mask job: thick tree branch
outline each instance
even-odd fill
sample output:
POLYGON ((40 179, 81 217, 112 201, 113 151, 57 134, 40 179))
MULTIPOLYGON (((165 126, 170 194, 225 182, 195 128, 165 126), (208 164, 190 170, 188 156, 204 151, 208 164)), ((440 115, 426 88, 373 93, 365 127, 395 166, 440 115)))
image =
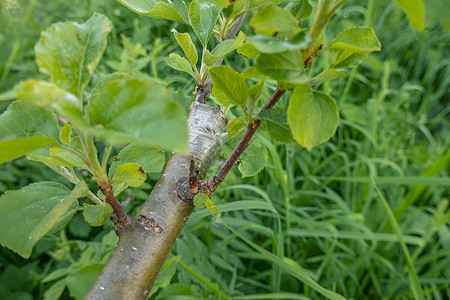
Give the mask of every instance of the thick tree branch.
POLYGON ((199 179, 203 178, 221 147, 222 134, 226 132, 227 119, 219 109, 203 104, 195 103, 189 118, 190 146, 190 155, 173 154, 168 162, 164 171, 149 197, 135 217, 131 217, 129 224, 121 229, 118 244, 101 273, 92 287, 85 299, 122 299, 137 300, 146 299, 149 292, 162 266, 190 215, 194 207, 191 201, 186 201, 180 198, 177 191, 177 186, 184 177, 189 184, 189 178, 191 162, 195 161, 195 168, 199 173, 199 179))
MULTIPOLYGON (((253 123, 249 124, 243 136, 240 141, 231 154, 219 170, 216 175, 206 181, 204 181, 201 185, 200 191, 210 196, 224 180, 226 176, 229 172, 234 164, 248 146, 251 139, 254 135, 259 127, 261 123, 261 119, 256 119, 253 123)), ((265 110, 272 108, 285 92, 278 87, 264 106, 258 114, 259 117, 265 110)))

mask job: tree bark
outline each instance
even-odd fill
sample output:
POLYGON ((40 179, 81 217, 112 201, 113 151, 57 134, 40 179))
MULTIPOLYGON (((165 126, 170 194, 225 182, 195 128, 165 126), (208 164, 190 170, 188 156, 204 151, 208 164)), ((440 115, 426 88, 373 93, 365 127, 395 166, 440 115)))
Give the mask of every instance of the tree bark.
POLYGON ((138 299, 147 299, 150 290, 153 285, 162 266, 194 208, 191 200, 180 198, 178 183, 189 177, 191 160, 194 159, 195 167, 198 171, 200 179, 204 177, 222 146, 222 136, 226 133, 227 118, 220 110, 201 103, 195 103, 189 117, 190 147, 190 155, 172 154, 161 177, 148 198, 136 216, 130 218, 130 223, 119 231, 119 242, 101 273, 90 290, 85 299, 125 299, 129 300, 138 299))

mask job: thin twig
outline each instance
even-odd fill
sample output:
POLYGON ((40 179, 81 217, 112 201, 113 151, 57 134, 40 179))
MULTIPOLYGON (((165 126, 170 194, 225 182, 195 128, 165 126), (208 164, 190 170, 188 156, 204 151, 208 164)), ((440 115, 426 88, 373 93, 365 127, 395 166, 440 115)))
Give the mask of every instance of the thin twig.
POLYGON ((110 181, 105 182, 103 181, 99 183, 98 187, 102 192, 105 197, 105 201, 110 204, 113 210, 115 217, 111 215, 111 220, 113 220, 115 224, 124 227, 129 224, 130 220, 128 216, 123 210, 122 206, 115 197, 114 194, 112 186, 110 181))
MULTIPOLYGON (((249 124, 243 136, 240 141, 231 154, 218 171, 216 175, 209 179, 205 181, 201 184, 201 192, 208 195, 212 194, 223 181, 237 160, 248 146, 251 139, 254 135, 261 124, 261 119, 256 119, 253 123, 249 124)), ((258 114, 259 117, 265 110, 272 108, 285 92, 278 87, 264 106, 258 114)))

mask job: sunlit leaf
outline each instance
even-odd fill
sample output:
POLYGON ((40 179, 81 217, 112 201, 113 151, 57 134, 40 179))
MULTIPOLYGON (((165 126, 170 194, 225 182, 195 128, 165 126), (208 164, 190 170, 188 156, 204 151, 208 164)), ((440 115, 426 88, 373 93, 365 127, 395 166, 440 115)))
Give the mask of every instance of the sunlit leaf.
POLYGON ((188 153, 188 141, 187 118, 185 113, 179 104, 171 101, 172 93, 152 80, 123 79, 121 80, 107 80, 98 84, 91 93, 86 110, 86 114, 92 127, 88 128, 95 134, 113 144, 127 144, 131 142, 138 142, 148 145, 158 146, 167 149, 188 153))
POLYGON ((217 62, 220 58, 226 55, 236 49, 240 47, 243 43, 246 37, 244 33, 240 32, 238 36, 234 39, 230 39, 223 41, 216 46, 211 53, 207 49, 204 56, 204 60, 207 65, 210 66, 217 62))
POLYGON ((59 138, 59 131, 57 121, 54 114, 45 109, 20 101, 16 101, 9 105, 8 109, 4 113, 0 115, 0 162, 4 162, 9 160, 14 159, 40 148, 57 145, 59 138))
POLYGON ((246 82, 243 76, 238 73, 228 66, 215 66, 210 68, 210 75, 213 82, 213 86, 212 91, 214 95, 219 102, 224 105, 231 103, 237 105, 245 105, 248 95, 246 82))
POLYGON ((271 4, 253 16, 253 17, 250 21, 250 26, 258 33, 259 33, 271 36, 279 32, 286 33, 295 33, 298 29, 298 21, 294 18, 290 12, 274 4, 271 4))
POLYGON ((2 218, 0 218, 0 243, 26 258, 30 256, 33 247, 38 240, 51 231, 58 222, 67 212, 77 198, 83 197, 87 194, 88 190, 86 183, 80 182, 72 191, 60 183, 47 182, 34 183, 16 191, 8 191, 0 197, 0 208, 2 212, 2 218), (17 222, 23 219, 23 222, 17 222))
POLYGON ((293 136, 298 143, 310 151, 314 147, 328 140, 335 133, 339 120, 338 108, 334 100, 328 96, 322 93, 314 92, 306 85, 299 85, 293 92, 291 96, 287 113, 288 118, 288 122, 291 127, 293 136))
POLYGON ((172 31, 177 42, 183 50, 186 56, 190 62, 193 67, 195 67, 197 63, 198 59, 198 56, 196 48, 192 41, 191 36, 187 33, 178 33, 174 28, 172 31))
POLYGON ((106 38, 108 34, 112 29, 112 25, 106 16, 96 13, 88 20, 82 24, 72 22, 56 23, 41 33, 41 38, 35 47, 36 57, 36 61, 41 72, 45 73, 51 76, 51 81, 75 95, 80 97, 85 87, 89 81, 101 57, 106 46, 106 38))
POLYGON ((188 8, 183 0, 175 0, 168 3, 164 1, 150 0, 117 0, 119 2, 138 14, 148 16, 153 18, 173 20, 189 24, 188 13, 188 8))
POLYGON ((123 181, 129 186, 138 187, 144 183, 147 177, 145 172, 139 164, 133 163, 125 163, 119 166, 118 166, 116 171, 112 179, 112 183, 123 181))
POLYGON ((193 0, 189 6, 189 16, 191 25, 194 31, 203 45, 207 44, 210 38, 217 19, 220 13, 221 9, 213 0, 193 0))

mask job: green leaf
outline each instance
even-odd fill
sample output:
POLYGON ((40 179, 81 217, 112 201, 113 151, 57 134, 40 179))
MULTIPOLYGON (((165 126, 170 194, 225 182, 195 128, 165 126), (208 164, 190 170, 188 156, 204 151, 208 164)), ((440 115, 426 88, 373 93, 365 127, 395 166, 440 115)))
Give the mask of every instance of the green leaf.
POLYGON ((287 110, 282 107, 274 107, 264 111, 259 117, 264 123, 269 134, 271 138, 277 141, 284 143, 290 143, 294 141, 287 120, 287 110))
POLYGON ((264 169, 267 162, 268 154, 267 148, 256 139, 252 139, 250 143, 248 148, 246 149, 242 155, 241 162, 238 167, 238 168, 241 173, 243 178, 246 177, 250 177, 255 175, 264 169))
POLYGON ((15 98, 17 98, 21 100, 41 107, 48 108, 54 111, 59 115, 77 123, 83 122, 82 117, 82 101, 70 93, 54 84, 43 81, 32 80, 28 80, 18 83, 13 89, 15 98))
POLYGON ((247 114, 252 115, 253 115, 256 104, 259 97, 264 86, 265 78, 262 78, 257 84, 249 86, 248 89, 248 100, 246 104, 247 112, 247 114))
POLYGON ((109 169, 109 175, 115 174, 119 165, 126 163, 135 163, 140 165, 143 169, 145 173, 154 172, 161 172, 165 164, 165 158, 164 151, 149 146, 136 143, 132 143, 121 150, 111 165, 109 169))
POLYGON ((195 207, 201 207, 199 208, 205 207, 207 202, 210 198, 206 194, 200 193, 199 193, 194 196, 194 198, 193 203, 195 207))
POLYGON ((287 115, 288 117, 288 122, 291 127, 293 136, 298 143, 310 151, 314 147, 328 140, 335 133, 339 120, 338 108, 334 100, 325 94, 311 91, 309 87, 305 85, 299 85, 294 91, 290 99, 287 115))
POLYGON ((352 27, 339 33, 333 41, 330 47, 332 48, 330 59, 331 66, 337 68, 354 67, 360 64, 367 56, 369 52, 378 51, 381 49, 381 45, 372 28, 366 27, 352 27))
POLYGON ((83 197, 87 194, 88 190, 86 183, 81 182, 71 191, 62 184, 50 182, 34 183, 16 191, 8 191, 0 197, 0 209, 2 212, 2 218, 0 218, 0 243, 26 258, 30 256, 32 249, 36 242, 50 231, 59 220, 69 210, 76 199, 83 197), (22 222, 17 221, 26 217, 26 221, 22 222))
POLYGON ((118 166, 117 170, 112 179, 113 183, 122 181, 130 186, 134 187, 138 187, 144 183, 147 177, 145 172, 139 164, 133 163, 126 163, 118 166))
POLYGON ((46 290, 44 294, 44 300, 56 300, 60 299, 61 296, 65 289, 66 285, 66 279, 61 279, 63 280, 60 280, 55 283, 46 290))
POLYGON ((226 105, 229 103, 242 106, 246 103, 248 95, 248 90, 246 82, 243 76, 235 71, 229 66, 214 66, 209 69, 209 71, 213 84, 212 92, 216 98, 221 104, 226 105))
POLYGON ((295 1, 288 3, 285 8, 287 10, 293 15, 295 19, 300 20, 304 19, 309 17, 312 12, 312 7, 308 0, 298 0, 300 1, 295 1))
POLYGON ((216 214, 219 212, 217 208, 213 203, 209 197, 208 198, 206 201, 205 207, 206 205, 206 207, 211 213, 216 214))
POLYGON ((209 52, 207 49, 204 56, 204 61, 208 66, 212 66, 215 63, 222 57, 226 55, 236 49, 240 47, 243 43, 246 37, 244 33, 240 32, 238 36, 234 39, 228 39, 220 43, 214 48, 212 52, 209 52))
POLYGON ((278 38, 264 35, 257 35, 248 37, 248 42, 252 44, 258 52, 263 53, 272 54, 279 53, 287 51, 296 50, 301 50, 307 48, 311 41, 311 37, 307 34, 305 32, 301 32, 291 40, 283 41, 278 38))
POLYGON ((104 83, 100 81, 90 94, 89 100, 86 110, 86 114, 92 127, 88 128, 91 132, 113 144, 127 144, 131 142, 139 142, 146 145, 157 146, 170 150, 188 153, 188 140, 187 117, 182 107, 177 103, 171 101, 172 93, 153 81, 149 80, 125 79, 105 79, 104 83))
MULTIPOLYGON (((82 159, 77 155, 72 152, 65 149, 63 149, 59 147, 54 147, 49 150, 49 156, 53 162, 54 163, 61 166, 68 167, 76 167, 81 168, 86 170, 90 170, 90 169, 84 161, 83 159, 82 159)), ((76 141, 80 138, 76 137, 76 141)))
POLYGON ((61 133, 60 138, 61 142, 67 145, 69 145, 72 140, 72 138, 71 136, 73 132, 72 130, 72 126, 68 123, 65 123, 61 133))
POLYGON ((202 44, 206 47, 207 44, 211 35, 217 19, 222 9, 213 1, 209 0, 193 0, 189 7, 189 17, 191 25, 202 44))
POLYGON ((424 18, 425 14, 424 5, 422 0, 395 0, 400 6, 404 11, 408 17, 410 24, 419 30, 423 30, 424 28, 424 18))
POLYGON ((182 256, 175 256, 170 258, 165 261, 157 278, 148 297, 149 299, 154 294, 161 288, 165 288, 168 287, 172 279, 176 272, 176 268, 177 264, 181 257, 182 256))
MULTIPOLYGON (((256 139, 251 139, 248 147, 242 154, 239 159, 240 163, 238 168, 241 173, 243 178, 253 176, 263 170, 267 162, 268 154, 267 148, 256 139)), ((241 133, 240 135, 234 138, 229 139, 224 145, 222 149, 223 153, 226 157, 229 157, 234 149, 241 139, 244 133, 241 133)))
POLYGON ((183 50, 186 56, 190 62, 193 68, 195 68, 198 60, 198 56, 196 48, 192 41, 191 36, 187 33, 178 33, 175 29, 171 29, 177 42, 183 50))
POLYGON ((187 59, 175 53, 170 53, 169 57, 165 58, 165 62, 172 68, 181 71, 185 72, 189 74, 193 77, 195 78, 191 65, 187 59))
POLYGON ((296 50, 297 51, 291 51, 275 54, 262 54, 258 56, 256 66, 258 70, 263 74, 271 77, 276 80, 295 84, 307 82, 308 76, 304 71, 303 60, 300 51, 296 50))
POLYGON ((343 71, 339 71, 333 68, 332 68, 324 71, 314 77, 308 81, 309 86, 310 85, 313 85, 321 83, 332 80, 340 76, 345 75, 345 72, 343 71))
POLYGON ((445 29, 450 29, 450 15, 448 12, 448 3, 444 0, 426 0, 422 2, 424 2, 425 6, 425 11, 426 27, 430 27, 437 23, 442 23, 445 29))
POLYGON ((256 66, 252 66, 254 67, 247 68, 242 74, 243 77, 246 78, 250 78, 260 76, 262 75, 258 70, 256 66))
POLYGON ((67 286, 70 292, 70 295, 77 300, 83 300, 86 295, 103 268, 105 266, 102 264, 91 264, 83 267, 74 272, 69 278, 67 282, 67 286))
POLYGON ((274 4, 271 4, 253 16, 253 17, 250 21, 249 25, 254 28, 255 32, 267 35, 272 36, 279 32, 286 33, 295 33, 298 29, 298 22, 290 12, 274 4))
POLYGON ((73 94, 80 97, 101 58, 103 52, 106 46, 106 40, 108 33, 112 30, 112 25, 106 16, 95 13, 89 20, 82 24, 71 22, 58 23, 54 24, 41 33, 41 37, 35 47, 36 57, 36 61, 41 72, 51 76, 51 81, 61 87, 73 94))
POLYGON ((4 113, 0 115, 0 163, 17 158, 30 152, 41 148, 56 145, 59 138, 59 132, 57 120, 54 114, 45 109, 21 101, 17 101, 10 104, 8 108, 4 113))
POLYGON ((128 8, 136 13, 154 18, 172 20, 181 22, 189 24, 188 14, 188 10, 186 5, 184 1, 178 0, 170 1, 170 3, 154 0, 117 0, 128 8))
POLYGON ((260 53, 253 44, 249 43, 244 43, 244 44, 240 46, 237 50, 238 53, 249 59, 250 59, 260 54, 260 53))
POLYGON ((244 116, 242 116, 234 119, 228 123, 227 127, 228 137, 229 139, 233 139, 234 138, 241 134, 247 127, 247 124, 244 116))
POLYGON ((113 211, 112 207, 107 203, 104 204, 106 205, 90 205, 85 203, 84 205, 83 216, 85 220, 89 225, 94 226, 100 226, 105 225, 113 211))

